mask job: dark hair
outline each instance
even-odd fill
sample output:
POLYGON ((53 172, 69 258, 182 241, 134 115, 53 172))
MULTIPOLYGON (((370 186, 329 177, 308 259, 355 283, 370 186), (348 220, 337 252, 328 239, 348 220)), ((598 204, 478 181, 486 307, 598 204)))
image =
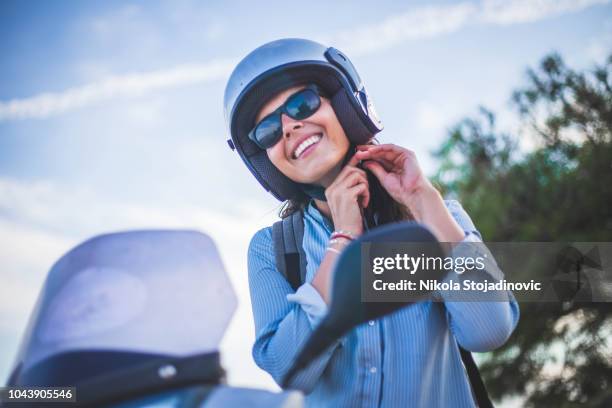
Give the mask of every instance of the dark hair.
MULTIPOLYGON (((394 200, 382 186, 376 176, 368 170, 366 170, 370 193, 370 202, 368 207, 364 209, 364 216, 369 226, 376 226, 406 220, 413 220, 414 218, 407 208, 394 200)), ((308 204, 311 198, 304 193, 292 199, 285 201, 279 212, 280 218, 285 218, 297 211, 303 211, 308 204)), ((374 138, 370 144, 378 144, 374 138)))

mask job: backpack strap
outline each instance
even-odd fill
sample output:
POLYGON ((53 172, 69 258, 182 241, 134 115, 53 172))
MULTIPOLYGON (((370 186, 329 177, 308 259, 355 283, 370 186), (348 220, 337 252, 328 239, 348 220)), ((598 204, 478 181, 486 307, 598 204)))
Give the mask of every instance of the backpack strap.
POLYGON ((272 235, 274 246, 276 264, 277 268, 295 291, 305 281, 306 271, 306 257, 302 245, 304 233, 303 211, 299 210, 281 220, 274 223, 272 227, 272 235))
POLYGON ((494 408, 489 396, 485 385, 483 381, 478 368, 473 358, 472 353, 459 345, 460 354, 467 373, 470 385, 476 401, 479 408, 494 408))

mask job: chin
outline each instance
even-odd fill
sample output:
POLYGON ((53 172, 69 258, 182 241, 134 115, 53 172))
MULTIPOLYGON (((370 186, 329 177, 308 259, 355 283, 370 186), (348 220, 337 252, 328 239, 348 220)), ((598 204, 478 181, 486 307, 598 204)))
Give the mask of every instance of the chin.
POLYGON ((329 173, 336 170, 343 159, 343 157, 338 158, 330 157, 316 157, 318 158, 313 157, 311 162, 303 169, 303 174, 307 177, 303 177, 305 181, 301 181, 302 183, 309 184, 319 184, 320 181, 326 178, 329 173))

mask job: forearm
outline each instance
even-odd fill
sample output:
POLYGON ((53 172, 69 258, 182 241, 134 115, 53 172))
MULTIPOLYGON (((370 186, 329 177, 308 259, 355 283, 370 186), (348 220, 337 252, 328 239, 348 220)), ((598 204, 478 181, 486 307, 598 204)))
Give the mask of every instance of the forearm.
MULTIPOLYGON (((439 292, 447 310, 451 329, 460 344, 466 349, 479 352, 492 350, 504 344, 516 326, 519 316, 519 307, 511 292, 482 292, 464 291, 458 292, 450 290, 439 292)), ((454 281, 462 287, 465 280, 473 282, 496 282, 504 278, 504 274, 498 266, 493 256, 477 234, 471 233, 463 241, 456 245, 452 252, 452 257, 465 259, 469 258, 474 259, 480 258, 484 264, 484 269, 476 271, 469 271, 460 273, 450 272, 446 279, 454 281)))
POLYGON ((335 263, 339 254, 337 251, 342 251, 345 245, 345 244, 339 242, 329 245, 330 250, 326 250, 324 257, 311 283, 311 284, 319 293, 328 306, 330 303, 330 294, 332 271, 335 263))
POLYGON ((410 193, 405 195, 402 204, 408 208, 414 217, 416 221, 428 227, 440 242, 456 243, 461 241, 465 238, 465 233, 450 213, 440 193, 428 182, 428 181, 410 193))
MULTIPOLYGON (((281 384, 286 374, 306 341, 312 333, 312 327, 305 313, 298 304, 294 304, 284 318, 279 322, 263 328, 257 335, 256 341, 253 347, 253 357, 258 366, 270 374, 278 384, 281 384)), ((321 355, 315 359, 304 369, 299 372, 291 383, 292 388, 299 389, 307 393, 311 391, 321 376, 340 341, 331 346, 321 355)))

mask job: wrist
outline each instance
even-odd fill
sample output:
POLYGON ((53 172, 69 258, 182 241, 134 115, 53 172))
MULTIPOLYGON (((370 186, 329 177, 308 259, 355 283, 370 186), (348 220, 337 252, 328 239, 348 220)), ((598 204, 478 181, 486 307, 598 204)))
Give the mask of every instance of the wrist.
POLYGON ((352 239, 348 237, 348 235, 334 237, 333 233, 331 237, 325 250, 333 253, 340 254, 345 248, 347 246, 351 243, 352 239))
POLYGON ((425 179, 424 182, 407 194, 405 196, 400 204, 404 205, 411 213, 416 221, 422 222, 426 215, 425 214, 427 209, 432 202, 443 201, 440 193, 429 181, 425 179))
POLYGON ((361 225, 350 225, 342 226, 342 224, 337 225, 339 226, 335 226, 335 230, 332 232, 332 236, 335 233, 343 233, 350 237, 354 239, 361 235, 363 231, 363 226, 361 225))
POLYGON ((336 238, 343 238, 347 240, 353 240, 356 236, 352 231, 348 230, 345 230, 340 229, 333 231, 330 237, 332 240, 336 238))

